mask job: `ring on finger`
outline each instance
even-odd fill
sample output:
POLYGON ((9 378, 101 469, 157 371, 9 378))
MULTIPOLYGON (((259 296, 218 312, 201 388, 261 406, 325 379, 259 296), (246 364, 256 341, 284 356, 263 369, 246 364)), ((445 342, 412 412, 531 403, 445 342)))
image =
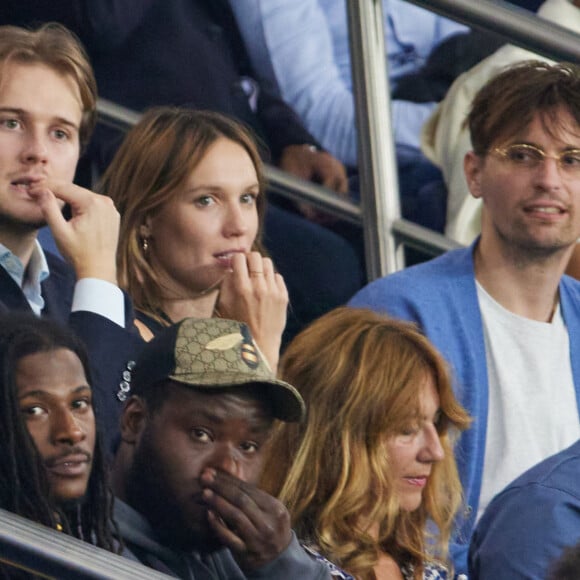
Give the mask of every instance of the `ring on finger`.
POLYGON ((258 271, 250 270, 249 272, 251 276, 255 276, 262 275, 265 273, 262 271, 258 271))

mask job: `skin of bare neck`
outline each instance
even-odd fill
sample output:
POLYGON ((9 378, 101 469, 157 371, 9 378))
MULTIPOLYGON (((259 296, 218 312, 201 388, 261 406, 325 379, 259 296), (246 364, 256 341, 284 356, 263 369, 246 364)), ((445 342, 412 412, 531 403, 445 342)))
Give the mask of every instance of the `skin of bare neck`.
POLYGON ((218 296, 218 290, 199 297, 164 301, 163 306, 163 311, 173 322, 177 322, 185 318, 210 318, 213 316, 218 296))
MULTIPOLYGON (((403 580, 402 573, 398 564, 390 555, 382 551, 379 554, 378 560, 373 569, 377 580, 403 580)), ((374 538, 377 539, 379 534, 379 526, 377 522, 372 522, 366 531, 374 538)), ((361 523, 364 525, 364 518, 361 523)))
POLYGON ((558 298, 558 286, 573 250, 573 246, 563 249, 541 259, 532 257, 517 249, 482 237, 475 249, 474 256, 475 276, 477 280, 490 296, 505 308, 517 315, 543 322, 551 321, 558 298))
POLYGON ((379 556, 378 562, 373 569, 377 580, 403 580, 403 575, 398 565, 392 557, 383 552, 379 556))

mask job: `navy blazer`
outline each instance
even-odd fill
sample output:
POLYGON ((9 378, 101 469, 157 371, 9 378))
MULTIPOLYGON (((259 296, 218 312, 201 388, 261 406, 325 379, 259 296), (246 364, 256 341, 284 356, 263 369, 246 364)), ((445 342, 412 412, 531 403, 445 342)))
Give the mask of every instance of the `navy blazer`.
MULTIPOLYGON (((86 345, 90 359, 93 395, 100 431, 105 449, 110 450, 119 433, 119 420, 123 405, 117 394, 124 379, 123 374, 128 368, 130 361, 134 361, 144 344, 133 324, 133 311, 130 301, 125 296, 126 328, 123 328, 104 317, 90 312, 80 311, 71 313, 71 309, 75 282, 75 275, 73 269, 61 259, 45 251, 51 275, 41 284, 42 294, 45 304, 42 314, 70 326, 86 345)), ((6 271, 0 266, 0 312, 17 310, 33 312, 21 289, 6 271)))

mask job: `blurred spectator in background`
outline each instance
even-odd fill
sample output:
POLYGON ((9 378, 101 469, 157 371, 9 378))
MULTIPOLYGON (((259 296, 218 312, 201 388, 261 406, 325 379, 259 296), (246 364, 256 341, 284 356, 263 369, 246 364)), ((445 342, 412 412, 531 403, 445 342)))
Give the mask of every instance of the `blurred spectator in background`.
MULTIPOLYGON (((273 86, 278 87, 283 97, 298 113, 306 126, 325 148, 353 169, 357 167, 357 144, 346 1, 340 0, 235 0, 230 2, 237 19, 254 67, 273 86)), ((481 34, 478 43, 466 44, 466 27, 402 0, 383 0, 385 38, 392 97, 392 118, 404 217, 442 231, 445 213, 445 192, 439 171, 420 154, 419 142, 422 125, 455 77, 490 52, 481 34)))
MULTIPOLYGON (((548 570, 564 549, 580 541, 580 496, 578 492, 578 483, 580 476, 580 442, 576 442, 571 446, 536 465, 512 482, 492 500, 475 529, 469 552, 469 578, 475 580, 494 580, 500 578, 508 578, 512 580, 544 579, 550 577, 548 570)), ((580 576, 580 567, 576 567, 574 579, 580 576)), ((554 576, 554 580, 563 580, 568 576, 554 576)))

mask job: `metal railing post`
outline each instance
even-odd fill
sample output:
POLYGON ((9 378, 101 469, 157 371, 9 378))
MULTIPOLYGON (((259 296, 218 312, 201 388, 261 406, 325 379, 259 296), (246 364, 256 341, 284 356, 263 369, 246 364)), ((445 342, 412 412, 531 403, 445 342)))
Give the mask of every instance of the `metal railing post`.
POLYGON ((394 144, 392 135, 390 103, 381 0, 347 0, 352 64, 353 90, 355 99, 358 142, 359 173, 367 271, 367 278, 371 280, 404 267, 403 248, 397 246, 392 226, 401 216, 394 144))

